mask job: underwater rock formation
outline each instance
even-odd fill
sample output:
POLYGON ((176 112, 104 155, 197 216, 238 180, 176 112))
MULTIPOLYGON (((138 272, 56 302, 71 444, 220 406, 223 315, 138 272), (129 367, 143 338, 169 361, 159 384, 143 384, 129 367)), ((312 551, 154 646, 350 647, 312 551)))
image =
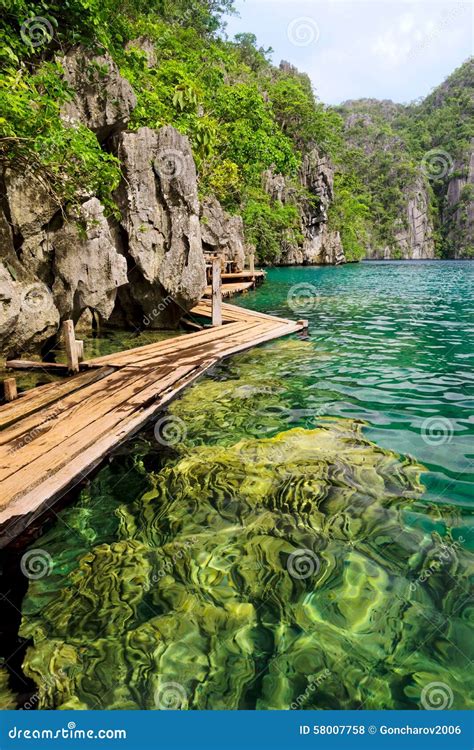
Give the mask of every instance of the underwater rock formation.
POLYGON ((3 667, 0 666, 0 710, 12 710, 16 708, 16 698, 14 694, 9 687, 9 678, 7 670, 3 667))
MULTIPOLYGON (((365 437, 363 423, 348 419, 312 416, 312 427, 293 426, 278 345, 269 365, 263 349, 255 359, 246 354, 221 369, 217 380, 205 379, 172 405, 168 417, 180 426, 181 441, 165 455, 137 442, 133 467, 116 478, 105 468, 76 505, 63 511, 72 543, 65 544, 63 523, 46 534, 40 544, 54 559, 52 575, 29 583, 20 635, 32 639, 22 668, 38 685, 40 708, 181 709, 280 709, 419 708, 423 689, 429 682, 444 681, 452 693, 452 708, 468 708, 470 675, 465 657, 472 649, 466 627, 471 605, 468 583, 473 558, 445 532, 444 536, 408 522, 408 513, 424 492, 419 477, 423 467, 373 444, 365 437)), ((310 356, 311 344, 285 341, 281 346, 299 348, 302 360, 310 356)))

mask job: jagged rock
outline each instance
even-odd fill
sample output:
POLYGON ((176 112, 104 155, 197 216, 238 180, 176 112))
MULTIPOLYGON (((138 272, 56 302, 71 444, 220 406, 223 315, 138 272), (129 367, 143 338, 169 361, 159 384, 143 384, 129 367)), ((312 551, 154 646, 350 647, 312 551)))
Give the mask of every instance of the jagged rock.
POLYGON ((226 259, 235 263, 236 270, 242 270, 245 265, 245 243, 243 222, 241 216, 231 215, 226 212, 215 198, 205 198, 201 206, 201 232, 204 251, 222 253, 226 259))
POLYGON ((326 225, 321 225, 320 231, 317 232, 314 237, 305 239, 303 246, 289 246, 284 249, 281 261, 281 265, 339 265, 345 263, 346 261, 339 232, 329 231, 326 225))
POLYGON ((8 208, 9 220, 9 233, 11 237, 11 241, 18 249, 18 257, 25 271, 47 284, 52 281, 51 270, 52 258, 51 235, 52 228, 62 221, 60 207, 57 201, 36 173, 28 170, 23 174, 6 170, 3 179, 5 204, 8 208))
POLYGON ((127 43, 125 48, 128 52, 136 48, 145 54, 146 63, 148 68, 154 68, 157 63, 157 57, 154 42, 145 37, 140 37, 127 43))
POLYGON ((474 140, 472 140, 470 151, 463 162, 459 161, 454 164, 453 175, 449 181, 446 194, 445 207, 443 213, 443 220, 447 227, 447 240, 451 247, 453 258, 474 258, 474 140))
POLYGON ((54 251, 54 279, 53 292, 56 303, 63 319, 71 318, 76 322, 86 309, 95 310, 105 319, 109 318, 113 310, 118 287, 127 283, 127 263, 125 258, 116 251, 102 205, 97 198, 92 198, 79 208, 61 228, 54 233, 52 240, 54 251))
POLYGON ((262 185, 265 191, 273 201, 277 201, 284 204, 288 202, 290 198, 290 189, 285 178, 282 174, 274 174, 272 170, 268 169, 263 172, 262 177, 262 185))
POLYGON ((0 350, 8 356, 18 356, 24 352, 38 347, 55 333, 59 324, 59 314, 54 302, 51 292, 46 285, 36 279, 29 277, 28 273, 20 268, 18 263, 12 265, 0 259, 0 350))
POLYGON ((382 248, 373 245, 367 249, 367 257, 373 259, 383 259, 387 260, 395 258, 413 260, 434 259, 435 255, 434 230, 430 214, 429 203, 426 184, 420 175, 413 185, 407 189, 405 216, 398 219, 394 226, 394 246, 382 248))
POLYGON ((76 47, 68 52, 60 61, 64 70, 65 79, 75 93, 74 98, 61 107, 62 120, 70 124, 79 123, 89 127, 97 136, 100 141, 107 139, 111 134, 119 132, 126 127, 137 101, 130 83, 122 77, 116 64, 107 52, 93 56, 81 47, 76 47))
POLYGON ((300 172, 300 181, 303 187, 311 193, 318 201, 319 205, 316 210, 313 202, 305 207, 309 227, 315 223, 319 223, 327 221, 327 211, 330 203, 333 199, 334 195, 334 173, 333 168, 328 158, 320 155, 317 149, 313 149, 310 153, 305 155, 300 172))
POLYGON ((155 327, 177 324, 184 310, 190 309, 203 294, 206 284, 204 256, 202 250, 196 168, 188 139, 169 125, 157 131, 142 127, 135 133, 121 133, 117 141, 117 152, 122 165, 124 178, 117 192, 117 199, 122 215, 121 223, 126 235, 126 249, 136 265, 135 274, 130 276, 130 294, 155 327), (172 297, 162 310, 160 307, 167 296, 172 297))
POLYGON ((283 204, 297 204, 301 217, 301 232, 304 238, 302 243, 296 244, 283 236, 281 244, 281 255, 278 261, 279 265, 340 264, 346 261, 339 233, 329 231, 327 225, 329 206, 334 197, 334 174, 332 166, 328 158, 320 154, 316 148, 304 156, 299 176, 299 182, 306 192, 311 194, 312 198, 300 197, 297 188, 280 174, 276 174, 271 170, 266 170, 262 175, 262 185, 272 201, 277 201, 283 204))

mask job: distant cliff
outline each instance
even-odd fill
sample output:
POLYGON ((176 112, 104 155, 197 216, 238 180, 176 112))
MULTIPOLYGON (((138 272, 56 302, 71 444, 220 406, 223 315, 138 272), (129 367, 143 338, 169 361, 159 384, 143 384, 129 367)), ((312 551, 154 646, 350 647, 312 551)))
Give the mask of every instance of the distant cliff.
POLYGON ((366 257, 390 259, 402 258, 417 259, 439 257, 474 258, 474 60, 470 59, 420 103, 406 106, 387 101, 364 99, 345 102, 338 110, 344 118, 344 138, 347 164, 358 174, 366 191, 369 214, 366 242, 366 257))

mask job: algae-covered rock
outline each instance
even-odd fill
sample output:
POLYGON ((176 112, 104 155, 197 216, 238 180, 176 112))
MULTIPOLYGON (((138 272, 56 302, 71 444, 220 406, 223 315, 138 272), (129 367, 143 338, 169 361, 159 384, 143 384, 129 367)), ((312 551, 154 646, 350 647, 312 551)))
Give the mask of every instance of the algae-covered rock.
POLYGON ((63 511, 77 559, 54 527, 40 542, 56 562, 49 577, 30 582, 20 635, 31 639, 23 670, 39 685, 39 708, 168 709, 286 709, 423 708, 430 683, 446 683, 452 708, 469 708, 472 677, 467 666, 473 655, 467 628, 472 602, 468 592, 473 560, 447 528, 442 535, 408 524, 407 513, 422 498, 421 465, 370 442, 360 421, 295 411, 298 384, 290 395, 286 381, 293 364, 278 353, 288 345, 300 353, 300 377, 303 381, 308 344, 296 342, 275 347, 269 360, 268 349, 235 359, 174 403, 168 418, 179 418, 185 426, 181 443, 165 454, 143 442, 136 446, 136 463, 112 485, 111 467, 102 471, 76 507, 63 511), (50 673, 61 676, 57 685, 43 684, 50 673))
POLYGON ((0 710, 11 710, 16 708, 16 699, 14 694, 11 690, 9 686, 9 676, 7 670, 3 667, 0 666, 0 710))

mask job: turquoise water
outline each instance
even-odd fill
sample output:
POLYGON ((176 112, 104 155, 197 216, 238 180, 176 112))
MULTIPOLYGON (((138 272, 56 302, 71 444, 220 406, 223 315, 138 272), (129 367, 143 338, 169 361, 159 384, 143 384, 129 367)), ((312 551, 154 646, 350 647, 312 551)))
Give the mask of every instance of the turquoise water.
POLYGON ((427 499, 469 506, 473 503, 474 460, 474 262, 368 262, 341 267, 270 269, 266 286, 239 299, 241 306, 289 317, 297 316, 309 320, 309 337, 318 349, 326 352, 328 356, 306 365, 307 388, 304 397, 304 406, 317 409, 326 406, 328 414, 365 419, 369 426, 365 433, 379 445, 414 456, 430 470, 422 479, 428 488, 427 499), (310 287, 292 292, 293 287, 301 284, 310 287))
POLYGON ((225 361, 171 405, 168 413, 121 450, 40 536, 29 551, 37 563, 22 606, 21 636, 29 640, 22 671, 37 685, 39 708, 254 709, 465 708, 473 705, 472 573, 473 399, 473 263, 368 263, 335 268, 270 269, 265 286, 235 301, 251 308, 309 321, 308 335, 274 342, 225 361))

